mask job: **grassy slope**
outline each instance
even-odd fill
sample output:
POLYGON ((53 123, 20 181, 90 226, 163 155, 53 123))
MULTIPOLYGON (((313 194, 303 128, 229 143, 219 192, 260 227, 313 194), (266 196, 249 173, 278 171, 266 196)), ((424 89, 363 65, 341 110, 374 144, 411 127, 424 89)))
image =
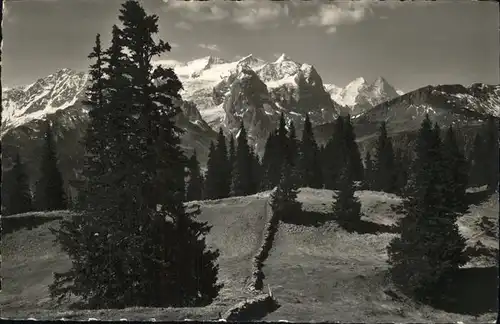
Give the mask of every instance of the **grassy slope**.
MULTIPOLYGON (((449 313, 426 306, 420 306, 403 298, 395 301, 383 291, 392 288, 386 276, 386 247, 395 234, 384 233, 376 235, 372 234, 350 234, 338 228, 333 221, 318 227, 311 227, 281 223, 272 249, 263 269, 265 276, 265 283, 272 287, 273 293, 282 307, 267 316, 265 320, 288 319, 292 321, 331 320, 344 322, 387 321, 444 321, 471 320, 475 317, 449 313)), ((390 204, 399 204, 400 200, 397 196, 374 192, 362 191, 356 193, 361 199, 363 212, 369 215, 365 220, 387 225, 395 223, 400 216, 390 210, 390 204)), ((498 197, 494 197, 480 206, 472 206, 471 213, 460 220, 461 228, 464 235, 469 238, 477 234, 472 220, 479 211, 498 223, 498 197)), ((320 212, 329 208, 331 203, 332 192, 327 190, 302 189, 299 198, 305 209, 320 212)), ((478 318, 483 321, 495 319, 495 314, 491 313, 478 318)), ((489 266, 496 263, 494 259, 489 258, 489 266)), ((487 242, 492 239, 483 237, 487 242)))
MULTIPOLYGON (((448 313, 425 306, 419 307, 410 302, 392 300, 383 290, 390 286, 385 277, 386 245, 395 234, 349 234, 340 229, 332 222, 315 228, 281 223, 274 245, 263 269, 266 276, 263 284, 269 284, 282 307, 265 318, 269 320, 286 318, 292 320, 385 321, 447 321, 464 319, 462 315, 448 313)), ((0 305, 3 317, 27 318, 31 316, 38 318, 59 318, 86 319, 92 317, 103 319, 117 319, 122 318, 144 320, 154 317, 158 320, 212 319, 235 303, 251 295, 245 288, 250 277, 251 260, 261 242, 265 223, 265 207, 269 192, 252 196, 231 198, 222 200, 201 202, 202 212, 198 219, 211 223, 213 228, 207 239, 208 245, 220 249, 220 279, 225 285, 220 297, 210 306, 202 308, 161 309, 143 308, 132 308, 124 310, 67 311, 67 304, 56 307, 49 301, 47 287, 52 281, 52 271, 61 271, 69 267, 69 260, 52 241, 53 237, 48 230, 49 226, 57 226, 58 221, 51 221, 30 230, 24 229, 3 236, 2 241, 3 262, 1 272, 3 279, 3 290, 0 294, 0 305)), ((400 216, 391 211, 391 205, 401 204, 399 197, 382 193, 364 191, 357 193, 361 198, 365 220, 386 225, 394 224, 400 216)), ((471 212, 459 220, 461 231, 469 238, 477 236, 480 232, 475 223, 478 215, 486 215, 498 224, 498 208, 497 197, 492 197, 488 201, 471 207, 471 212)), ((314 189, 302 189, 299 197, 306 210, 324 212, 330 210, 332 191, 314 189)), ((491 237, 482 235, 468 241, 472 244, 478 239, 488 246, 498 249, 498 243, 491 237)), ((487 265, 495 260, 481 258, 481 265, 487 265)), ((483 321, 492 317, 482 316, 483 321)))
MULTIPOLYGON (((53 241, 53 237, 48 227, 57 227, 60 221, 51 221, 31 229, 22 229, 2 237, 3 262, 1 272, 3 279, 3 290, 0 295, 0 306, 3 317, 27 318, 31 316, 38 318, 64 318, 86 319, 90 316, 102 319, 116 319, 122 317, 130 319, 146 320, 152 317, 162 320, 181 320, 185 318, 202 319, 216 318, 219 312, 223 312, 243 298, 251 296, 245 287, 251 274, 251 261, 260 243, 266 220, 265 211, 268 193, 264 193, 252 196, 231 198, 220 200, 200 202, 202 212, 197 218, 203 221, 207 221, 214 226, 207 239, 208 245, 220 249, 221 255, 219 259, 220 272, 218 277, 225 285, 218 299, 210 307, 186 309, 135 309, 104 311, 88 311, 67 312, 68 304, 56 306, 49 299, 48 286, 53 280, 52 273, 66 270, 71 265, 68 258, 53 241)), ((62 212, 67 218, 70 214, 62 212)))

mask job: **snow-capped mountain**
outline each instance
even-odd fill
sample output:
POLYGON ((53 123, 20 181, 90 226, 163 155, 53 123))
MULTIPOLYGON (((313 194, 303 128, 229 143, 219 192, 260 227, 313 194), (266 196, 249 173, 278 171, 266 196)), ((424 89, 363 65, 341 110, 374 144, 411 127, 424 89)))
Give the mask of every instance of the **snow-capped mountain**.
POLYGON ((409 92, 403 95, 378 105, 358 117, 355 122, 364 134, 368 134, 379 125, 381 121, 387 121, 389 131, 396 132, 408 131, 417 129, 427 113, 434 122, 438 122, 443 127, 450 125, 464 126, 473 125, 484 121, 486 115, 500 117, 500 85, 473 84, 467 87, 460 85, 450 85, 428 86, 409 92))
POLYGON ((11 129, 37 119, 42 119, 60 110, 73 106, 81 96, 87 86, 88 76, 86 73, 73 71, 68 69, 63 69, 24 87, 12 88, 2 92, 2 134, 11 129))
POLYGON ((381 103, 392 99, 402 94, 402 91, 399 92, 382 77, 379 77, 371 83, 367 82, 365 78, 359 77, 350 82, 347 86, 343 88, 330 84, 325 85, 325 90, 331 95, 332 99, 341 105, 348 107, 347 112, 353 115, 358 115, 381 103))
MULTIPOLYGON (((431 120, 438 123, 442 129, 450 125, 460 129, 462 134, 472 134, 469 139, 473 138, 474 132, 485 122, 488 115, 500 118, 500 85, 489 85, 478 83, 467 87, 460 85, 450 85, 428 86, 412 91, 380 104, 353 118, 353 125, 357 136, 358 144, 361 150, 374 147, 381 122, 386 121, 388 133, 393 137, 393 143, 400 148, 411 144, 412 137, 419 128, 427 113, 431 120)), ((333 123, 315 126, 315 132, 318 143, 324 144, 333 135, 333 123)))
MULTIPOLYGON (((2 126, 1 133, 4 161, 15 156, 16 151, 21 150, 21 155, 25 161, 31 178, 37 179, 39 164, 39 156, 43 142, 43 136, 48 120, 52 124, 56 138, 56 146, 64 178, 68 181, 75 179, 75 173, 81 166, 83 151, 80 143, 88 123, 88 109, 82 102, 88 81, 88 74, 67 69, 63 69, 46 77, 42 78, 27 86, 2 90, 2 126)), ((197 150, 202 161, 206 158, 210 141, 215 139, 217 134, 202 118, 194 103, 181 100, 180 105, 182 113, 176 117, 176 122, 179 127, 185 130, 181 137, 181 144, 186 151, 197 150)))

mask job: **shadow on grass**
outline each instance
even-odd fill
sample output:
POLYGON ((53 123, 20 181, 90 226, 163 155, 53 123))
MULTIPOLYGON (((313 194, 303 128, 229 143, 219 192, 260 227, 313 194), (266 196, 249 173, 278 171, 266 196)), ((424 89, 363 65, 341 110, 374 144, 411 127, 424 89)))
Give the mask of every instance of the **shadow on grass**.
POLYGON ((484 314, 498 311, 498 267, 489 267, 485 268, 470 268, 460 269, 451 279, 452 284, 446 289, 442 291, 442 295, 436 296, 435 301, 429 302, 429 306, 449 312, 467 315, 478 316, 484 314))
MULTIPOLYGON (((286 223, 297 225, 310 226, 318 227, 324 224, 328 221, 336 220, 331 214, 309 211, 303 211, 299 214, 287 215, 286 217, 282 217, 281 220, 286 223)), ((361 234, 392 233, 399 233, 397 226, 392 226, 370 222, 361 219, 358 223, 344 222, 339 222, 339 225, 346 230, 350 232, 355 232, 361 234)))
POLYGON ((26 229, 30 230, 37 227, 49 222, 56 220, 61 220, 64 218, 61 216, 47 216, 29 215, 24 216, 4 216, 1 218, 2 230, 3 235, 11 233, 22 229, 26 229))
POLYGON ((489 190, 482 190, 484 191, 472 192, 468 192, 466 195, 467 204, 470 205, 478 205, 484 202, 490 198, 493 193, 489 190))

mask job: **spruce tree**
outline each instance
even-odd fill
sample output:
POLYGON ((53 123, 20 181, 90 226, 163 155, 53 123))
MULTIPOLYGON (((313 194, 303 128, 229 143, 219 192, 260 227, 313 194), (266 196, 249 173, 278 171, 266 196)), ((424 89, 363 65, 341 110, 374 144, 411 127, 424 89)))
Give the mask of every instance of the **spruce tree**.
POLYGON ((476 186, 480 186, 485 183, 484 174, 484 160, 486 149, 484 142, 483 137, 481 133, 477 133, 474 138, 473 145, 470 153, 468 162, 469 166, 469 181, 471 185, 476 186))
POLYGON ((395 193, 400 195, 404 194, 404 190, 406 186, 408 179, 409 166, 410 162, 407 155, 400 149, 396 149, 394 156, 394 163, 395 185, 395 193))
POLYGON ((489 116, 487 122, 485 133, 485 146, 487 149, 487 154, 484 158, 485 165, 484 168, 485 180, 488 190, 493 191, 498 191, 499 171, 499 128, 498 119, 492 116, 489 116))
POLYGON ((298 167, 298 171, 300 178, 299 185, 305 187, 318 188, 318 189, 323 187, 323 179, 319 148, 314 137, 312 126, 308 114, 306 114, 302 136, 299 148, 298 167))
POLYGON ((287 163, 294 167, 297 165, 298 153, 299 147, 299 143, 297 139, 295 126, 294 125, 293 121, 291 121, 289 127, 288 140, 288 146, 287 163))
MULTIPOLYGON (((349 161, 345 138, 344 123, 344 117, 339 115, 334 124, 334 129, 332 137, 327 143, 324 148, 322 156, 325 184, 326 189, 334 190, 340 188, 340 179, 342 171, 344 170, 349 161)), ((353 171, 348 169, 347 169, 349 171, 353 171)))
POLYGON ((279 183, 280 177, 281 164, 280 153, 278 145, 278 140, 277 131, 272 131, 269 135, 266 141, 264 155, 262 161, 262 170, 263 174, 261 182, 261 190, 269 190, 275 187, 279 183))
POLYGON ((205 174, 204 191, 203 199, 218 199, 217 180, 217 167, 218 169, 216 151, 215 145, 212 140, 209 147, 209 150, 206 173, 205 174))
POLYGON ((58 163, 55 149, 53 132, 50 123, 47 123, 44 141, 43 151, 41 155, 40 177, 36 183, 35 196, 35 201, 37 210, 43 211, 62 210, 67 208, 66 195, 64 189, 64 184, 62 175, 58 168, 58 163))
POLYGON ((232 184, 232 196, 243 196, 251 194, 254 189, 254 179, 252 179, 252 167, 254 163, 254 160, 251 154, 251 150, 248 144, 246 131, 242 121, 240 127, 237 139, 236 156, 235 167, 235 171, 232 184))
POLYGON ((347 158, 347 162, 349 165, 349 171, 353 172, 352 176, 352 180, 359 181, 363 180, 363 176, 364 172, 363 165, 360 152, 358 146, 356 142, 356 137, 353 126, 351 120, 350 115, 347 115, 344 121, 344 125, 343 132, 344 130, 343 138, 345 142, 345 146, 347 158))
POLYGON ((229 166, 231 173, 231 184, 234 173, 234 167, 236 156, 236 151, 235 142, 233 134, 230 135, 229 148, 229 156, 228 158, 229 166))
POLYGON ((281 219, 286 218, 293 218, 301 213, 302 205, 301 203, 297 201, 298 189, 292 171, 292 167, 286 162, 282 167, 280 174, 280 181, 275 191, 271 195, 271 206, 273 213, 281 219))
POLYGON ((202 199, 203 187, 203 180, 200 169, 200 165, 198 161, 196 152, 195 150, 193 154, 190 158, 188 163, 189 173, 189 180, 187 185, 186 194, 186 201, 193 201, 202 199))
POLYGON ((414 171, 407 192, 408 197, 404 202, 405 217, 400 221, 401 236, 394 239, 388 246, 388 251, 391 276, 395 283, 404 291, 420 299, 425 299, 431 296, 437 296, 453 273, 468 260, 463 253, 465 246, 465 239, 461 236, 455 222, 458 215, 447 206, 446 192, 447 178, 442 174, 444 162, 442 155, 442 147, 438 127, 433 128, 427 115, 419 131, 415 149, 416 157, 414 171))
POLYGON ((464 155, 458 145, 455 130, 450 126, 447 130, 443 144, 442 159, 443 176, 447 182, 444 188, 445 192, 446 206, 449 206, 454 212, 458 212, 462 214, 467 211, 467 206, 466 191, 468 183, 468 167, 464 155))
POLYGON ((355 186, 353 177, 354 173, 349 170, 349 166, 345 166, 341 172, 339 184, 338 194, 334 194, 335 202, 333 205, 333 216, 342 227, 349 231, 354 230, 361 219, 361 204, 358 198, 354 196, 355 192, 355 186))
POLYGON ((383 121, 380 127, 379 136, 377 142, 375 158, 374 177, 374 190, 392 193, 396 192, 396 177, 395 170, 394 153, 391 139, 387 135, 386 123, 383 121))
POLYGON ((367 151, 365 155, 364 163, 365 167, 363 182, 363 188, 365 188, 365 190, 371 190, 373 185, 373 178, 374 174, 373 165, 373 161, 371 157, 370 151, 367 151))
POLYGON ((228 155, 228 151, 226 142, 226 138, 221 127, 219 131, 217 138, 216 149, 217 169, 218 191, 217 198, 225 198, 229 197, 230 193, 231 183, 231 177, 230 156, 228 155))
MULTIPOLYGON (((173 99, 180 99, 181 84, 173 70, 151 65, 151 58, 170 50, 169 44, 152 38, 158 32, 157 15, 147 15, 137 1, 128 0, 121 7, 119 19, 123 25, 122 29, 114 26, 111 46, 104 56, 107 63, 101 89, 105 97, 102 106, 90 96, 90 125, 85 138, 86 162, 83 171, 85 182, 79 189, 85 192, 85 203, 79 205, 79 212, 72 219, 63 221, 60 229, 54 231, 59 242, 73 262, 69 271, 55 275, 55 280, 50 289, 52 298, 61 298, 69 294, 78 296, 91 307, 111 308, 133 306, 182 306, 205 305, 214 299, 221 287, 216 284, 218 269, 215 263, 219 251, 206 251, 204 238, 211 228, 207 224, 194 221, 195 212, 186 211, 183 203, 185 195, 185 171, 187 160, 181 151, 179 135, 182 131, 174 125, 174 118, 180 111, 173 99), (93 145, 96 138, 99 145, 93 145)), ((95 78, 90 78, 93 85, 99 84, 95 78)))
POLYGON ((7 190, 8 194, 4 195, 5 201, 3 201, 5 209, 4 215, 10 215, 24 213, 32 211, 32 199, 28 177, 24 165, 21 160, 19 153, 17 151, 13 167, 8 177, 6 177, 3 190, 7 190))

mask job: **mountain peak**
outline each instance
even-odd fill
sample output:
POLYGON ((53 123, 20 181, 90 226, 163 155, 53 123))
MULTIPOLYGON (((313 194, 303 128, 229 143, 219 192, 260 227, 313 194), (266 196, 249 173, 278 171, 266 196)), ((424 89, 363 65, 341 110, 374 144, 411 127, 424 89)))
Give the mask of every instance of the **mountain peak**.
POLYGON ((280 63, 286 61, 292 61, 291 58, 284 53, 283 52, 275 62, 276 63, 280 63))

